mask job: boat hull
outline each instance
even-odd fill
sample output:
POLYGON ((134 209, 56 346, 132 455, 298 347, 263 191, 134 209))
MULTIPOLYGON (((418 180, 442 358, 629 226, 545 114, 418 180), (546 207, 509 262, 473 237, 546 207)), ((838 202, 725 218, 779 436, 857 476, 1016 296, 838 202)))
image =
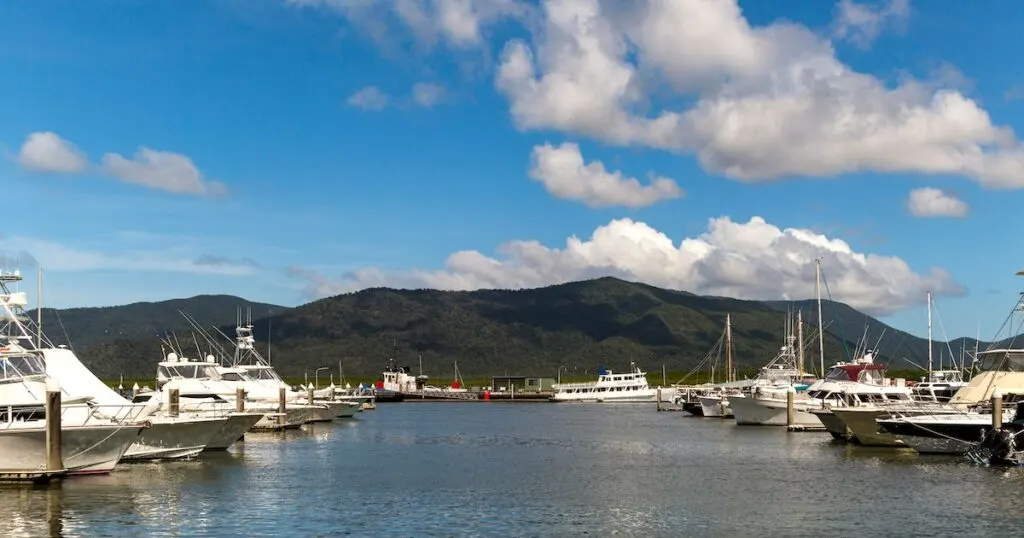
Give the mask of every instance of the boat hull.
POLYGON ((310 414, 309 409, 305 407, 300 407, 288 406, 285 411, 283 425, 279 419, 279 414, 275 412, 268 413, 253 426, 252 430, 257 431, 262 431, 299 428, 303 424, 308 421, 310 414))
POLYGON ((694 416, 704 417, 703 407, 701 405, 699 401, 697 402, 684 402, 680 405, 684 411, 689 413, 694 416))
POLYGON ((854 408, 833 409, 834 414, 851 432, 852 440, 856 443, 864 446, 879 447, 906 447, 905 443, 894 435, 880 430, 875 419, 887 417, 889 413, 881 409, 859 408, 854 408))
POLYGON ((233 413, 227 416, 227 420, 204 447, 203 451, 221 451, 226 450, 243 436, 247 432, 255 426, 265 415, 257 413, 233 413))
POLYGON ((338 402, 344 404, 337 409, 336 418, 351 418, 358 412, 362 410, 362 403, 354 402, 338 402))
MULTIPOLYGON (((737 424, 738 425, 787 426, 787 405, 785 401, 746 397, 729 397, 728 400, 737 424)), ((821 422, 817 417, 807 411, 807 402, 796 402, 794 406, 794 426, 811 427, 821 427, 821 422)))
POLYGON ((377 389, 375 396, 375 401, 379 403, 382 402, 401 402, 404 400, 404 396, 401 392, 385 390, 381 389, 377 389))
POLYGON ((657 403, 657 394, 656 389, 649 389, 631 391, 627 394, 618 394, 610 392, 582 392, 578 393, 556 392, 550 397, 550 401, 557 402, 603 403, 657 403))
MULTIPOLYGON (((105 474, 111 472, 127 450, 135 442, 143 428, 142 425, 85 426, 63 427, 61 433, 61 448, 63 463, 69 474, 75 475, 88 474, 105 474)), ((0 431, 0 454, 3 454, 3 467, 7 470, 40 470, 45 468, 46 440, 45 428, 7 429, 0 431)))
POLYGON ((725 418, 733 417, 733 413, 726 398, 718 397, 700 397, 699 400, 702 411, 702 416, 708 417, 725 418))
POLYGON ((836 415, 832 409, 816 409, 808 411, 815 416, 834 438, 844 440, 851 440, 852 436, 845 423, 836 415))
POLYGON ((151 427, 143 431, 124 455, 124 461, 139 461, 188 458, 199 454, 227 421, 226 417, 221 418, 182 418, 153 421, 151 427))
POLYGON ((935 421, 925 421, 918 423, 907 420, 887 420, 879 423, 879 427, 884 431, 894 435, 906 445, 923 454, 943 454, 950 455, 965 454, 979 443, 983 435, 987 435, 991 430, 991 424, 985 424, 980 422, 960 423, 943 423, 935 421))
POLYGON ((340 404, 333 402, 319 402, 312 405, 308 405, 309 411, 308 409, 309 415, 306 422, 309 423, 332 422, 337 415, 337 409, 340 408, 340 404))

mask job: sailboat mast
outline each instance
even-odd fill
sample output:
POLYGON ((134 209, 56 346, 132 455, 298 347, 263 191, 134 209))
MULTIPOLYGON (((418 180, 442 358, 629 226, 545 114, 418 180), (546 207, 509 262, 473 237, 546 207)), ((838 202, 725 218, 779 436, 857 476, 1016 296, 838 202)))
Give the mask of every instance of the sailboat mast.
POLYGON ((726 340, 726 369, 727 367, 726 378, 727 382, 735 381, 733 362, 732 345, 731 322, 731 315, 727 313, 726 322, 726 330, 725 334, 726 340))
POLYGON ((927 321, 928 343, 928 379, 931 380, 933 373, 933 350, 932 327, 932 297, 930 291, 927 294, 927 321))
POLYGON ((43 270, 40 266, 37 271, 37 294, 38 308, 37 306, 36 349, 39 350, 43 347, 41 345, 42 331, 42 286, 43 270))
POLYGON ((802 318, 802 310, 798 310, 797 315, 797 341, 798 349, 797 347, 798 370, 801 376, 805 373, 804 352, 802 318))
POLYGON ((822 317, 821 293, 820 286, 821 274, 820 259, 815 260, 816 268, 815 291, 816 295, 818 324, 818 331, 819 349, 821 374, 824 378, 825 373, 824 362, 823 322, 822 317))

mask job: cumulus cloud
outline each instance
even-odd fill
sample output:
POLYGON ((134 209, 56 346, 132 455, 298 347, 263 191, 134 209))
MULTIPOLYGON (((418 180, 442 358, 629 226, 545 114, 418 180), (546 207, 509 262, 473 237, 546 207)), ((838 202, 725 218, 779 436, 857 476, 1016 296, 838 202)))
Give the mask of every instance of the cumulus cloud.
POLYGON ((910 14, 909 0, 888 0, 879 5, 872 5, 864 3, 858 3, 852 0, 840 0, 837 6, 837 12, 833 24, 833 34, 836 38, 846 40, 861 48, 868 48, 887 27, 897 27, 905 23, 910 14))
POLYGON ((625 3, 603 3, 598 0, 546 0, 543 4, 543 20, 530 40, 514 39, 505 45, 495 79, 496 87, 507 97, 514 122, 521 130, 557 130, 624 146, 637 145, 695 154, 704 169, 743 181, 760 181, 798 176, 827 176, 855 172, 899 172, 964 175, 992 188, 1024 188, 1024 148, 1009 127, 995 125, 980 104, 939 81, 903 80, 895 85, 856 71, 838 60, 830 42, 803 26, 785 21, 752 27, 734 0, 681 2, 650 0, 625 3), (672 103, 691 103, 661 109, 654 93, 663 88, 673 91, 672 103))
POLYGON ((20 149, 17 160, 22 167, 28 170, 43 172, 66 173, 78 173, 84 171, 88 166, 88 160, 85 154, 72 143, 62 138, 54 132, 46 131, 29 134, 20 149))
POLYGON ((369 111, 379 111, 384 109, 387 105, 389 100, 387 95, 374 86, 367 86, 356 92, 347 99, 347 105, 369 111))
POLYGON ((398 0, 383 2, 372 0, 285 0, 286 4, 301 7, 316 7, 328 9, 340 14, 367 33, 376 41, 383 44, 388 39, 394 40, 395 25, 411 30, 422 47, 429 50, 442 40, 457 50, 479 45, 482 41, 483 27, 508 17, 522 18, 531 10, 529 3, 516 0, 398 0))
POLYGON ((243 276, 252 274, 256 266, 250 261, 232 261, 226 259, 191 255, 180 248, 155 248, 115 252, 66 245, 55 241, 25 236, 8 236, 3 243, 4 249, 23 253, 18 255, 23 261, 27 255, 48 271, 67 272, 100 271, 104 270, 210 274, 232 276, 243 276))
POLYGON ((793 300, 814 297, 814 259, 820 259, 832 298, 874 315, 886 315, 922 301, 926 291, 941 295, 963 295, 964 289, 944 270, 935 268, 919 273, 898 257, 856 252, 846 242, 803 229, 781 229, 756 216, 744 223, 724 217, 710 219, 707 230, 697 237, 684 239, 677 244, 671 238, 645 223, 627 219, 614 220, 596 229, 588 240, 570 236, 563 248, 550 248, 535 241, 512 241, 499 246, 494 257, 475 251, 460 251, 449 256, 443 269, 390 272, 374 268, 358 270, 335 279, 307 269, 293 268, 291 275, 306 282, 306 293, 315 298, 372 287, 423 288, 466 290, 485 288, 530 288, 604 276, 613 276, 663 287, 705 294, 760 300, 776 299, 793 300))
POLYGON ((440 102, 446 96, 446 90, 444 86, 439 84, 425 83, 418 83, 413 86, 413 98, 416 104, 425 108, 429 108, 440 102))
POLYGON ((967 204, 953 195, 936 188, 926 187, 912 190, 909 194, 907 205, 908 209, 914 216, 923 217, 963 217, 968 214, 969 208, 967 204))
POLYGON ((652 175, 648 185, 644 185, 635 178, 623 176, 620 171, 608 172, 600 161, 585 163, 578 145, 573 143, 564 143, 556 147, 549 144, 534 147, 532 153, 532 164, 529 174, 531 178, 543 184, 546 190, 554 196, 565 199, 579 201, 593 208, 620 206, 638 208, 652 205, 658 202, 681 197, 683 192, 673 179, 652 175))
POLYGON ((154 150, 142 145, 131 159, 116 153, 106 153, 102 159, 102 168, 110 175, 123 182, 140 185, 177 194, 208 196, 217 196, 226 193, 226 188, 222 183, 207 180, 191 159, 187 156, 171 152, 154 150))

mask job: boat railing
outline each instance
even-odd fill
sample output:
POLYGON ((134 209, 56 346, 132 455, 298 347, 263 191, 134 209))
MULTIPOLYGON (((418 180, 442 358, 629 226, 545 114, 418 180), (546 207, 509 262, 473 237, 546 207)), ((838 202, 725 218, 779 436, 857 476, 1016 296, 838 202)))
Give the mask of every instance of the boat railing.
POLYGON ((587 388, 592 388, 597 386, 597 382, 579 382, 575 383, 561 383, 553 384, 551 388, 558 390, 572 389, 587 388))

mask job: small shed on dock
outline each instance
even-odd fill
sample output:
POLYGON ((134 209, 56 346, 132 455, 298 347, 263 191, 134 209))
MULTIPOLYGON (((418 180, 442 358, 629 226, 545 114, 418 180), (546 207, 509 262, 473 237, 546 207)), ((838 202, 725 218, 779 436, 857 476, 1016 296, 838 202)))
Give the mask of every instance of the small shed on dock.
POLYGON ((491 386, 493 391, 511 391, 513 387, 518 392, 524 391, 526 386, 526 376, 493 376, 491 386))
POLYGON ((497 391, 511 391, 513 386, 516 392, 548 392, 553 390, 552 386, 555 382, 555 378, 517 376, 496 376, 492 378, 492 390, 497 391))
POLYGON ((525 384, 525 391, 545 392, 549 392, 553 390, 553 386, 556 382, 556 378, 544 377, 539 377, 535 378, 527 378, 525 384))

